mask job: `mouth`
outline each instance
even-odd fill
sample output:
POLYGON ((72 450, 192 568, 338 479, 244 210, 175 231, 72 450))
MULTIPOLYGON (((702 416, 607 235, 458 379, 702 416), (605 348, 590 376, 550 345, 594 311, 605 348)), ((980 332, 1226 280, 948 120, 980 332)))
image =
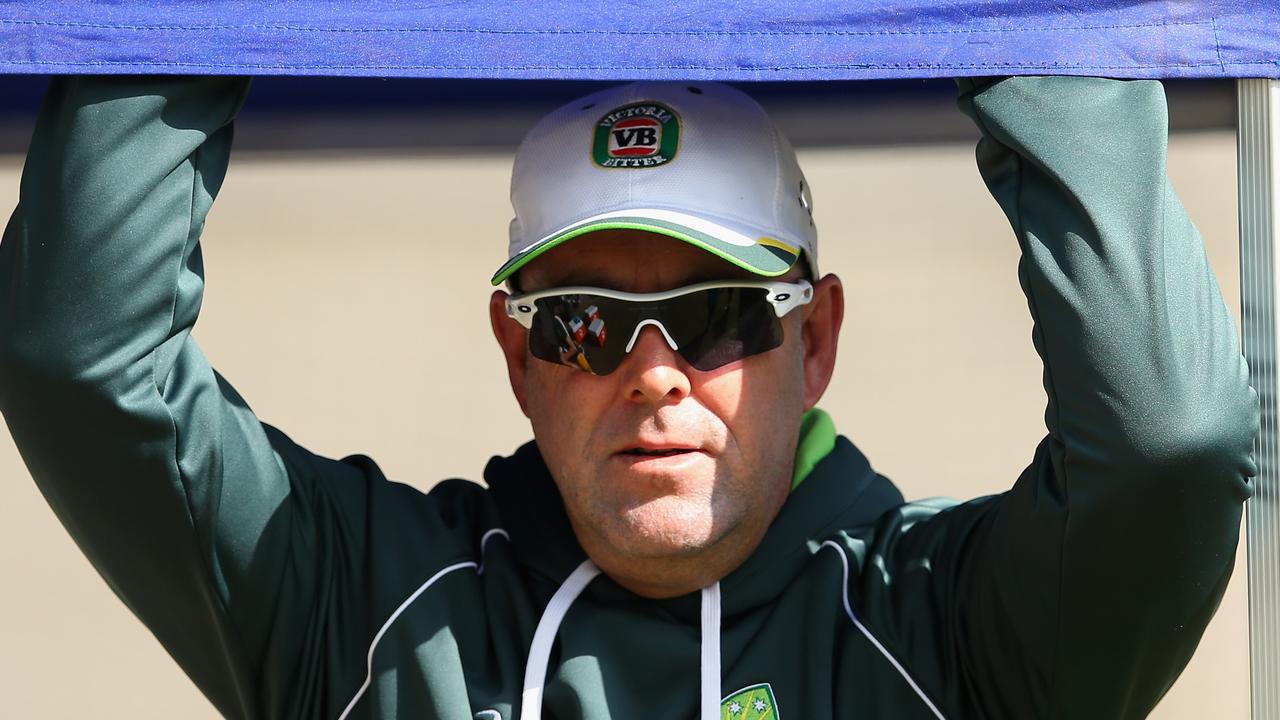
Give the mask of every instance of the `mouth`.
POLYGON ((711 454, 699 447, 676 446, 659 443, 649 443, 622 449, 614 453, 611 461, 629 477, 652 479, 659 477, 669 479, 687 477, 711 459, 711 454))
POLYGON ((668 457, 699 452, 694 448, 643 448, 637 447, 622 451, 620 454, 629 456, 640 457, 668 457))

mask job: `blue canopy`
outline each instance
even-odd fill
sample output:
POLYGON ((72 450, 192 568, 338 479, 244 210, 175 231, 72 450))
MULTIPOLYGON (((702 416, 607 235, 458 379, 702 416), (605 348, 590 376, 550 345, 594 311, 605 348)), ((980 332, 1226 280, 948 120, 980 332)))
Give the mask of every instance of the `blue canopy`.
POLYGON ((231 0, 65 2, 61 0, 0 0, 0 73, 178 73, 280 75, 397 76, 452 78, 802 80, 912 78, 1005 74, 1087 74, 1120 77, 1280 77, 1280 0, 825 0, 624 0, 477 0, 459 3, 231 0))

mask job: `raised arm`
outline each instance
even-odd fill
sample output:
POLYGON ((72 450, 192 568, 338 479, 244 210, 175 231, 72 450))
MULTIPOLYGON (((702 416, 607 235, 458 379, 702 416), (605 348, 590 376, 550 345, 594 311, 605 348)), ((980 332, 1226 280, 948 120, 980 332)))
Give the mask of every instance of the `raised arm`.
POLYGON ((323 620, 310 609, 328 581, 312 520, 316 515, 349 513, 346 524, 330 531, 326 542, 360 546, 362 477, 355 467, 312 457, 260 423, 189 338, 201 303, 203 276, 198 239, 227 167, 233 118, 247 89, 248 80, 225 78, 54 78, 37 126, 22 179, 20 201, 0 243, 0 409, 36 482, 67 530, 121 598, 140 617, 224 715, 236 717, 270 716, 295 671, 310 624, 323 620))
POLYGON ((1259 414, 1232 320, 1220 294, 1198 234, 1171 188, 1166 172, 1166 108, 1160 83, 1060 77, 962 83, 960 105, 984 133, 977 152, 981 174, 1010 221, 1023 253, 1018 273, 1035 321, 1033 341, 1045 364, 1047 436, 1010 492, 940 511, 916 507, 890 522, 879 550, 896 573, 892 589, 869 577, 869 597, 892 596, 914 616, 872 599, 868 612, 927 679, 942 704, 965 716, 971 707, 990 717, 1144 718, 1187 663, 1219 602, 1233 566, 1243 503, 1252 493, 1251 445, 1259 414), (933 622, 928 634, 941 640, 926 653, 909 639, 933 622))

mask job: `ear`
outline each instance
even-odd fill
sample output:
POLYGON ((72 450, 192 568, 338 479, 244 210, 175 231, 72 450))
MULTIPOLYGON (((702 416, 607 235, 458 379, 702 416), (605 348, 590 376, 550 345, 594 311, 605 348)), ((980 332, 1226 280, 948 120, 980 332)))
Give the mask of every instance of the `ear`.
POLYGON ((491 296, 489 306, 490 321, 494 336, 504 356, 508 371, 510 384, 516 400, 525 416, 529 417, 526 389, 528 359, 527 346, 527 331, 523 326, 507 315, 505 304, 508 294, 498 289, 491 296))
POLYGON ((829 274, 814 284, 814 299, 803 310, 804 370, 804 406, 806 411, 815 406, 828 387, 834 371, 839 333, 844 316, 844 300, 842 283, 837 276, 829 274))

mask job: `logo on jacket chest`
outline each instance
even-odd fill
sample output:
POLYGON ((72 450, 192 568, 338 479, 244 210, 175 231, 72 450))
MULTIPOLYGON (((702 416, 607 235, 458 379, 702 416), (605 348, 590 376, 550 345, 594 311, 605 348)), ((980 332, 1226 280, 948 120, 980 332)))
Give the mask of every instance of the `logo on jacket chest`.
POLYGON ((721 720, 781 720, 771 686, 767 683, 759 683, 741 689, 729 695, 722 700, 721 707, 721 720))

